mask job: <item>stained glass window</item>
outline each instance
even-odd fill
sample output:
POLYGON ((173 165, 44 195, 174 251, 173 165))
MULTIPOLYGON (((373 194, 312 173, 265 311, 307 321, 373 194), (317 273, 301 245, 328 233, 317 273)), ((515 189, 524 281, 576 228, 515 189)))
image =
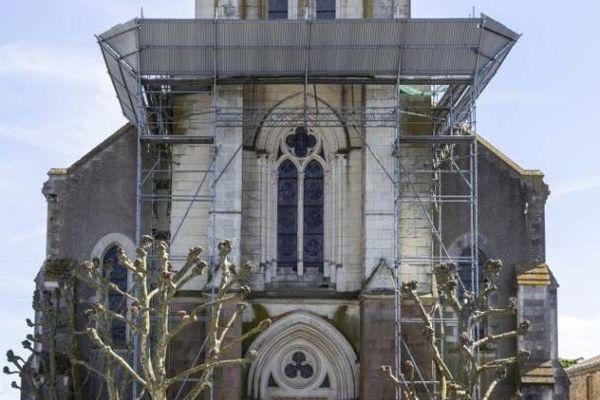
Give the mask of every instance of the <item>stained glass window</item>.
POLYGON ((303 225, 303 260, 305 268, 320 268, 321 272, 323 267, 323 239, 324 185, 324 175, 322 166, 317 160, 311 160, 305 168, 304 184, 303 225))
POLYGON ((280 164, 278 172, 278 192, 277 215, 277 262, 279 268, 290 268, 295 271, 297 267, 297 232, 298 226, 297 221, 298 199, 298 172, 296 166, 289 159, 280 164))
POLYGON ((317 142, 315 136, 307 132, 306 128, 302 127, 296 128, 296 129, 294 134, 290 135, 286 138, 286 143, 289 148, 294 150, 293 151, 296 157, 306 157, 310 149, 311 149, 315 146, 317 142))
MULTIPOLYGON (((118 246, 112 246, 106 253, 103 260, 104 271, 109 272, 109 280, 123 291, 127 291, 128 276, 126 267, 120 264, 118 258, 118 246)), ((109 309, 125 316, 127 309, 126 299, 121 295, 113 291, 109 291, 108 296, 108 303, 109 309)), ((113 344, 125 344, 126 340, 126 327, 125 322, 112 319, 111 332, 113 344)))

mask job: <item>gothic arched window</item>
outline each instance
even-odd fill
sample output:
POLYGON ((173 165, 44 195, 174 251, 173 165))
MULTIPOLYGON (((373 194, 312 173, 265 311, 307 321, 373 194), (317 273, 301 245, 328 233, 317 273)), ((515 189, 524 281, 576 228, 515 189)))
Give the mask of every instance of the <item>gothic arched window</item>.
MULTIPOLYGON (((105 272, 108 276, 110 282, 115 284, 120 289, 126 292, 128 284, 128 275, 126 267, 120 264, 118 258, 119 246, 112 246, 105 254, 103 260, 103 267, 105 272)), ((108 291, 108 305, 110 310, 125 315, 127 311, 127 302, 125 297, 113 291, 108 291)), ((124 321, 120 321, 113 319, 111 325, 111 336, 113 344, 120 345, 125 344, 126 340, 126 325, 124 321)))
POLYGON ((324 177, 323 158, 319 155, 320 141, 311 133, 301 126, 292 134, 288 135, 282 143, 281 150, 282 161, 278 167, 277 186, 277 262, 278 268, 288 268, 302 274, 307 269, 323 273, 324 253, 324 177))

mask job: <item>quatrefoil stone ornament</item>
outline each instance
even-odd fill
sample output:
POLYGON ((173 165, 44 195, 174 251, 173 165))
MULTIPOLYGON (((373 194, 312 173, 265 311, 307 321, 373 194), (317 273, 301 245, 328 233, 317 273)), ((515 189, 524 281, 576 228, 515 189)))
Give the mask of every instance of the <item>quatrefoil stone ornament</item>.
POLYGON ((310 134, 305 127, 297 127, 294 134, 289 135, 286 139, 286 144, 293 152, 295 156, 299 157, 303 157, 307 156, 309 149, 313 148, 316 145, 317 141, 314 135, 310 134))

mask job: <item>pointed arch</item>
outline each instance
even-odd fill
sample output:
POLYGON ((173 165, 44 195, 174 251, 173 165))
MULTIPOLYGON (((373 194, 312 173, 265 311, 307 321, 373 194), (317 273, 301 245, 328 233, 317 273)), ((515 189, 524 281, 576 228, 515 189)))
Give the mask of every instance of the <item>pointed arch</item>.
MULTIPOLYGON (((277 154, 278 147, 280 138, 289 134, 292 128, 288 127, 276 127, 268 126, 267 122, 272 118, 276 118, 280 111, 302 113, 304 108, 304 101, 302 91, 284 98, 272 108, 266 114, 261 124, 257 129, 253 142, 255 151, 260 152, 265 152, 269 154, 277 154)), ((327 155, 348 151, 350 145, 350 141, 347 129, 344 125, 338 111, 322 99, 311 94, 307 94, 309 109, 318 107, 324 109, 328 113, 336 118, 339 122, 336 126, 320 127, 315 127, 316 123, 312 120, 312 115, 309 115, 308 123, 308 127, 319 133, 323 140, 323 147, 327 155), (316 103, 316 107, 312 105, 316 103)))
POLYGON ((297 395, 316 395, 330 399, 350 400, 358 398, 358 359, 352 347, 341 333, 332 325, 319 316, 308 311, 298 311, 281 318, 265 331, 253 342, 248 351, 257 350, 258 356, 249 369, 247 384, 247 393, 250 398, 266 400, 275 395, 282 395, 286 390, 297 395))
POLYGON ((253 139, 253 151, 257 153, 258 157, 261 209, 258 229, 262 248, 259 263, 264 266, 265 275, 264 284, 273 284, 286 281, 304 281, 316 285, 330 285, 343 288, 345 276, 342 272, 344 240, 341 225, 344 218, 345 181, 348 173, 347 154, 350 148, 350 141, 347 130, 337 110, 318 97, 308 94, 310 111, 307 125, 293 126, 288 122, 297 122, 304 109, 303 92, 297 92, 283 99, 267 112, 253 139), (279 169, 288 160, 295 164, 298 171, 297 184, 298 188, 296 263, 285 261, 281 263, 282 248, 291 256, 293 246, 289 246, 293 238, 278 235, 280 219, 277 214, 280 209, 278 205, 280 184, 279 169), (319 176, 307 176, 305 169, 308 165, 320 167, 319 176), (312 196, 318 192, 323 195, 318 198, 312 196), (303 186, 306 179, 308 187, 303 186), (289 244, 284 248, 280 247, 284 244, 289 244), (307 204, 313 200, 315 204, 307 204))

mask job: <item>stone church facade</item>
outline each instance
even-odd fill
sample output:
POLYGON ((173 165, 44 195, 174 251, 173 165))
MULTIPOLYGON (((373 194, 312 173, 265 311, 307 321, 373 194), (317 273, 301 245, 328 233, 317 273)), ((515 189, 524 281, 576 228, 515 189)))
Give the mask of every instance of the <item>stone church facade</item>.
MULTIPOLYGON (((431 135, 433 125, 421 110, 432 113, 430 87, 418 83, 398 94, 394 85, 321 81, 309 83, 283 82, 276 84, 243 81, 220 86, 217 93, 204 89, 184 90, 171 98, 167 139, 159 147, 143 140, 134 120, 121 128, 70 167, 51 169, 43 191, 48 202, 47 259, 59 259, 111 261, 117 245, 133 256, 140 232, 168 242, 176 264, 192 245, 210 249, 216 240, 229 239, 235 244, 234 261, 251 261, 256 267, 251 280, 250 305, 234 330, 235 334, 246 332, 268 317, 275 322, 265 332, 231 350, 234 357, 256 349, 260 356, 247 368, 226 368, 214 376, 214 399, 394 399, 394 385, 380 371, 380 365, 394 365, 396 325, 393 267, 398 255, 409 255, 401 265, 401 281, 417 280, 421 293, 436 293, 431 267, 442 247, 456 261, 476 252, 479 267, 486 258, 501 258, 505 265, 493 303, 504 306, 513 296, 519 303, 519 320, 527 319, 533 324, 530 333, 517 341, 494 344, 481 357, 502 358, 522 349, 532 352, 528 364, 512 369, 494 399, 512 399, 518 390, 526 400, 567 399, 569 394, 557 357, 557 284, 545 262, 544 209, 549 190, 540 171, 523 169, 481 137, 474 136, 476 155, 477 238, 469 234, 470 216, 467 210, 449 202, 441 212, 417 202, 396 204, 397 197, 430 197, 435 188, 447 199, 460 191, 461 176, 447 177, 442 186, 436 186, 438 159, 432 153, 432 143, 415 140, 394 149, 396 129, 367 123, 353 125, 342 121, 343 110, 400 107, 408 117, 400 122, 412 136, 431 135), (210 110, 246 109, 241 118, 254 118, 249 110, 266 110, 259 125, 213 124, 210 110), (412 172, 404 184, 394 186, 387 175, 398 158, 412 172), (304 112, 304 125, 264 123, 286 117, 293 110, 304 112), (317 122, 317 114, 341 119, 332 123, 317 122), (444 231, 432 229, 432 214, 444 231)), ((309 1, 198 1, 196 7, 196 18, 263 19, 311 19, 410 18, 410 1, 363 0, 309 1)), ((402 350, 402 358, 414 357, 422 372, 423 385, 434 391, 432 365, 425 348, 417 315, 410 302, 402 302, 401 337, 412 351, 402 350)), ((171 345, 170 364, 174 370, 194 363, 204 338, 204 326, 200 322, 171 345)), ((201 301, 198 293, 202 280, 192 281, 173 306, 174 310, 187 309, 201 301)), ((498 333, 516 326, 517 318, 497 317, 485 329, 498 333)), ((450 345, 456 341, 456 323, 445 313, 443 341, 450 345)), ((466 147, 454 147, 458 170, 467 166, 466 147)), ((112 277, 117 284, 127 287, 131 279, 125 275, 112 277)), ((115 334, 125 343, 129 337, 124 325, 115 334)), ((159 112, 146 124, 158 126, 159 112)), ((465 276, 469 290, 476 282, 465 276)), ((43 267, 39 285, 45 283, 43 267)))

